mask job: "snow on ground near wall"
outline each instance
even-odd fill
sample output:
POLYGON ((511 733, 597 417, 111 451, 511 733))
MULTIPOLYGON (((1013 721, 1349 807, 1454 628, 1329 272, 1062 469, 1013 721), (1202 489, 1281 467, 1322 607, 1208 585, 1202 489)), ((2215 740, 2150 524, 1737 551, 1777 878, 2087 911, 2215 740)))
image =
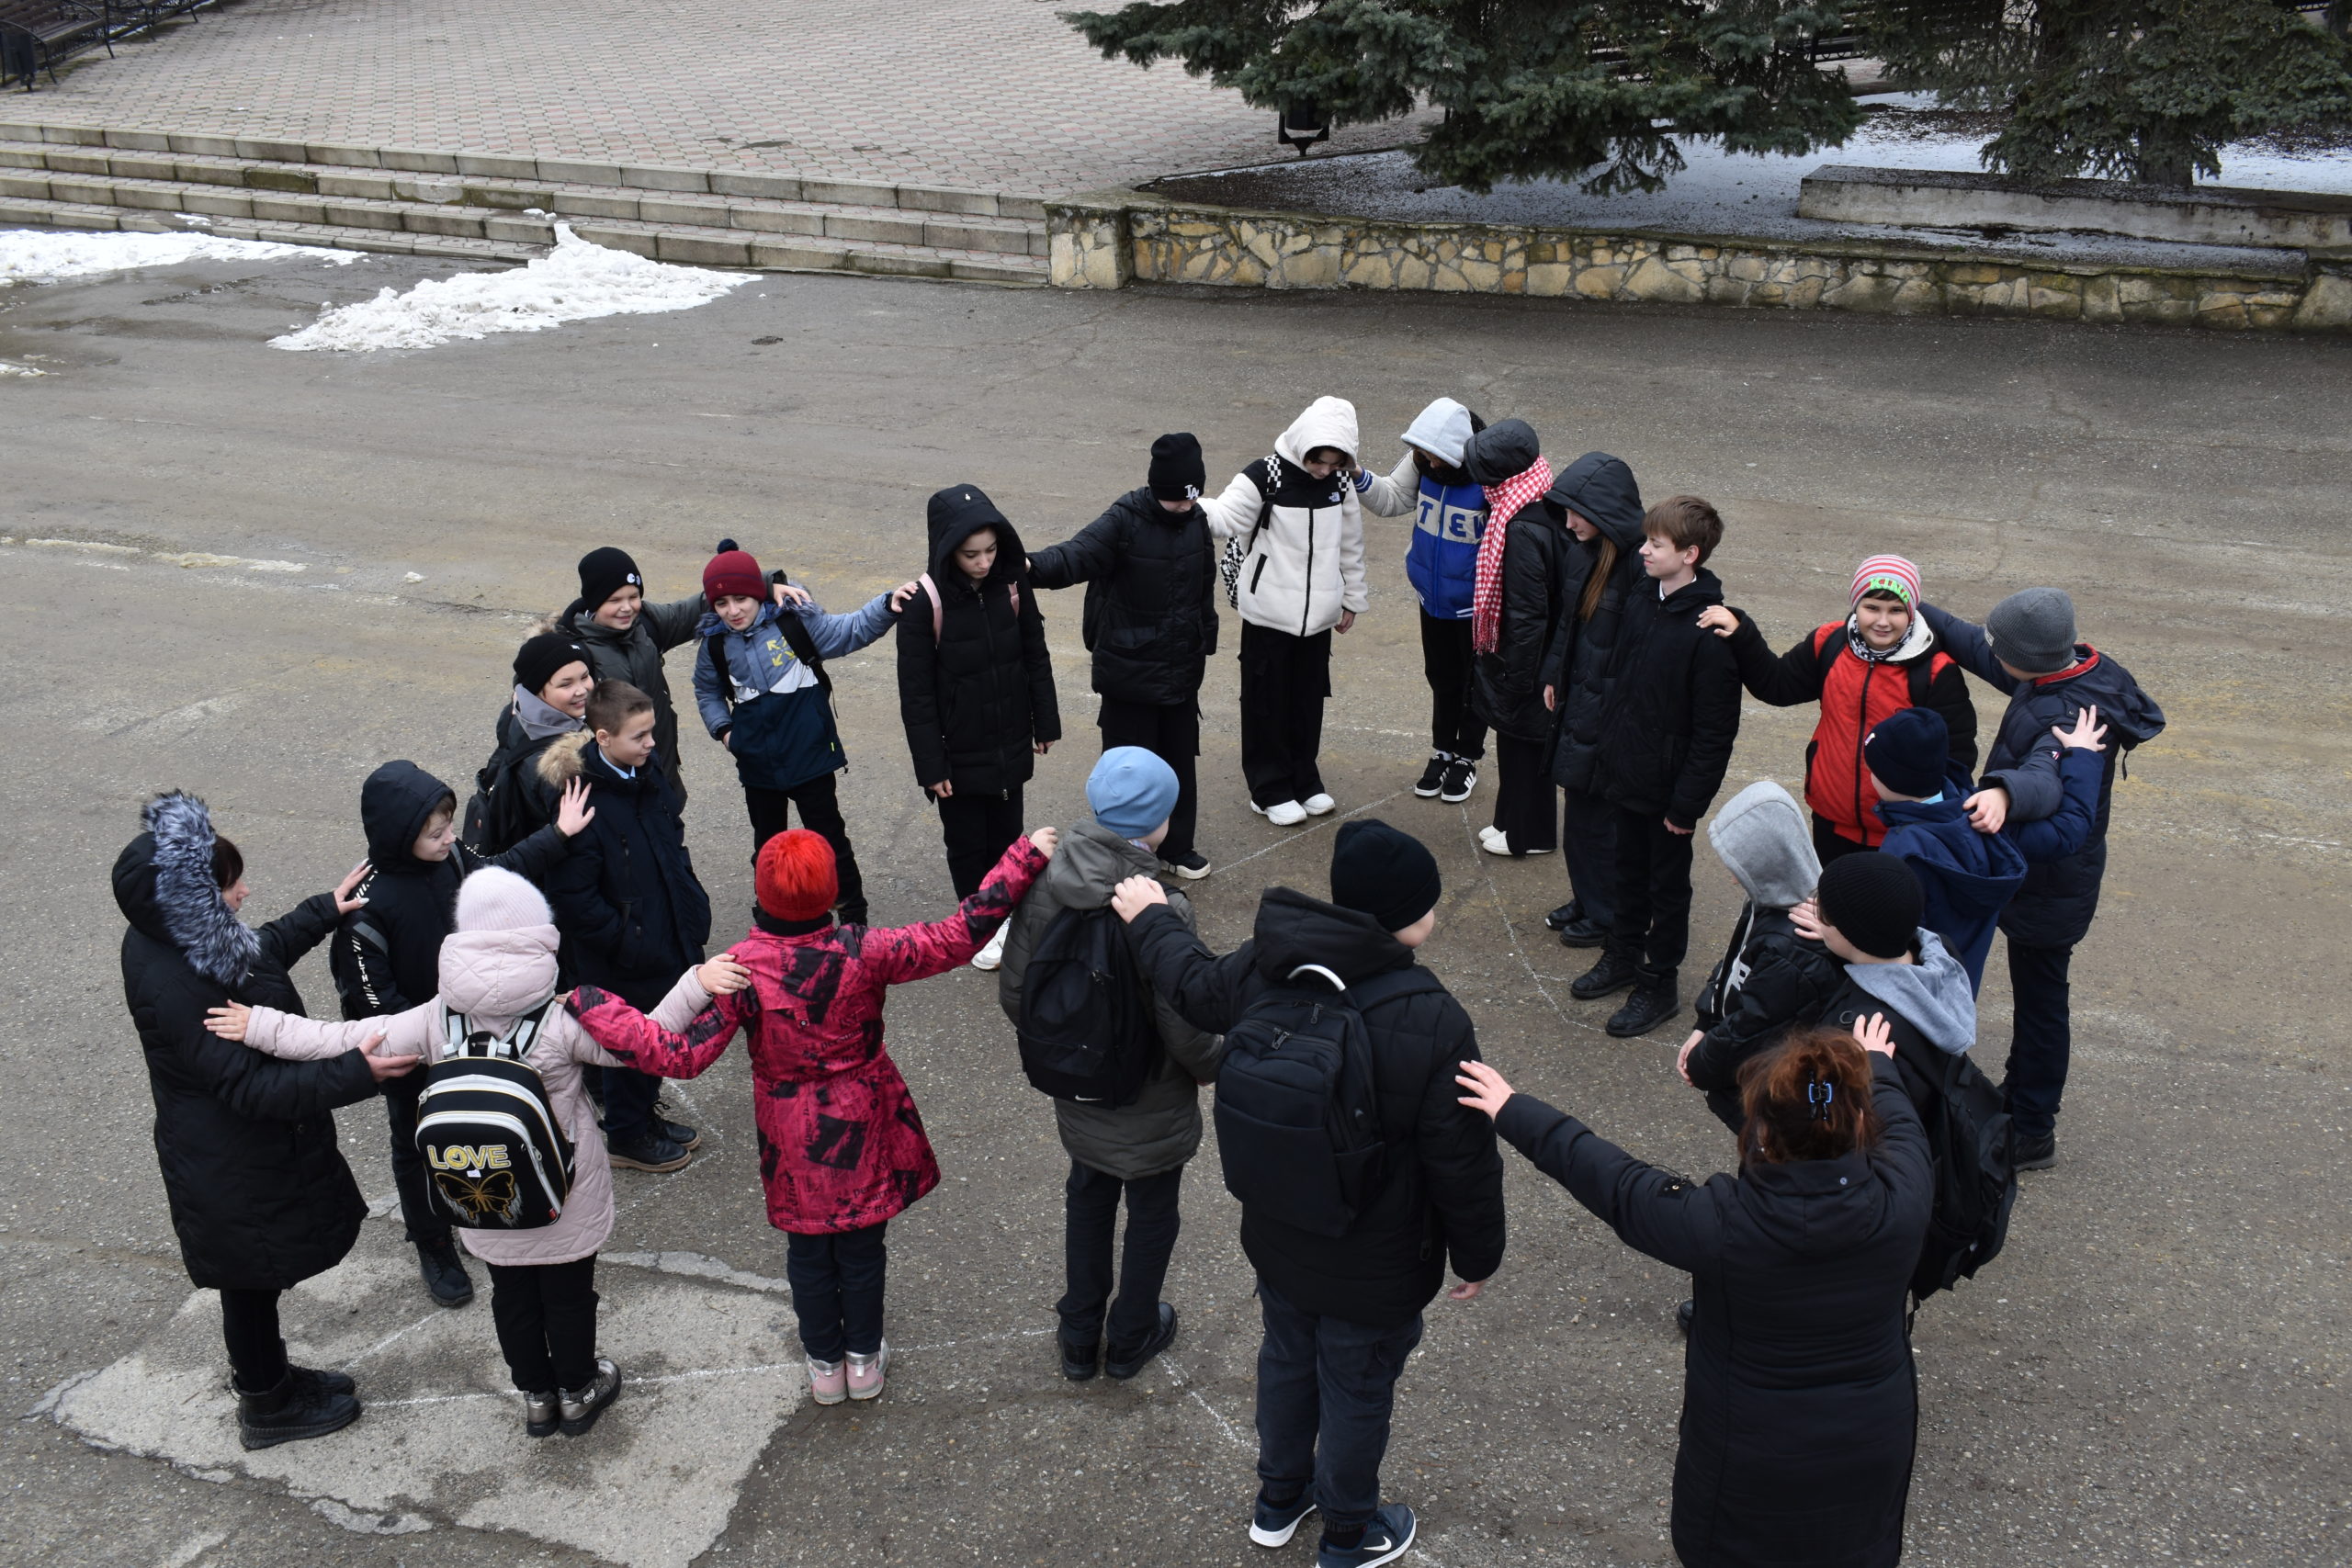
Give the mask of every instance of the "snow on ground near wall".
POLYGON ((697 307, 752 279, 752 276, 668 265, 581 240, 566 225, 557 224, 557 248, 519 269, 467 274, 421 282, 403 295, 387 287, 372 300, 329 310, 309 327, 272 340, 270 344, 286 350, 360 352, 382 348, 424 348, 457 339, 478 339, 496 333, 540 331, 571 321, 616 314, 657 313, 697 307))
POLYGON ((0 286, 17 282, 44 282, 149 266, 168 265, 201 260, 264 260, 309 256, 343 265, 358 259, 358 254, 282 243, 238 240, 200 234, 100 231, 47 231, 21 230, 0 231, 0 286))

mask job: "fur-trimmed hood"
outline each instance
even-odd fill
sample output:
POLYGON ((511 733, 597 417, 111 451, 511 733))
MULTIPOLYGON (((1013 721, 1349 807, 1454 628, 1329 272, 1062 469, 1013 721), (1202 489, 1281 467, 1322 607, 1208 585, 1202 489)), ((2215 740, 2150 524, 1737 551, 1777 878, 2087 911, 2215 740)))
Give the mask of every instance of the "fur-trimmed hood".
POLYGON ((593 742, 593 733, 583 729, 561 735, 542 749, 535 761, 535 768, 541 781, 559 793, 582 773, 585 750, 593 742))
POLYGON ((260 955, 259 937, 230 909, 213 878, 211 863, 217 836, 203 801, 184 792, 171 791, 154 797, 142 810, 145 831, 125 847, 114 868, 113 882, 118 906, 132 926, 145 935, 178 949, 194 970, 221 986, 233 988, 243 981, 260 955))

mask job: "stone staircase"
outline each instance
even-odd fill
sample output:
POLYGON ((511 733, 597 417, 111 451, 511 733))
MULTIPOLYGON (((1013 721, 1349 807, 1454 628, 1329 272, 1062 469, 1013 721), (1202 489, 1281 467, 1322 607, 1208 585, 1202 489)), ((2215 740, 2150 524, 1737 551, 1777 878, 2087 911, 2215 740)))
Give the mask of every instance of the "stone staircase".
POLYGON ((591 243, 683 265, 784 271, 841 271, 1029 285, 1047 282, 1045 213, 1041 197, 910 185, 886 185, 763 173, 616 164, 564 159, 317 145, 196 135, 0 123, 0 222, 85 229, 202 232, 284 243, 473 260, 526 261, 549 249, 559 220, 591 243))

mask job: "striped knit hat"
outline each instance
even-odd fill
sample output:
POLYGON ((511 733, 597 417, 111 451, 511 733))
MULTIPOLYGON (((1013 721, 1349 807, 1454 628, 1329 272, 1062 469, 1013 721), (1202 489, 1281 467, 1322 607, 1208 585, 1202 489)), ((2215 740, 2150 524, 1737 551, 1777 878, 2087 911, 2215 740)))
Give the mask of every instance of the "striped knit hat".
POLYGON ((1895 555, 1879 555, 1865 559, 1857 570, 1853 579, 1849 604, 1857 605, 1866 593, 1876 592, 1890 592, 1900 598, 1906 607, 1916 611, 1920 598, 1919 569, 1910 560, 1895 555))

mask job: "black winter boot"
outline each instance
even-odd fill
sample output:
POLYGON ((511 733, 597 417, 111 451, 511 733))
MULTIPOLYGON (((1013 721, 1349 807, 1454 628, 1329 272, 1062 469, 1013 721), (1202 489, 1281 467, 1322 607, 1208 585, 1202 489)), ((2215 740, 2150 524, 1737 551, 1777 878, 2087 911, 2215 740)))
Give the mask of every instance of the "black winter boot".
POLYGON ((445 1235, 437 1242, 415 1243, 421 1276, 435 1302, 445 1308, 459 1308, 470 1303, 475 1290, 450 1238, 445 1235))
POLYGON ((1604 951, 1603 955, 1588 972, 1570 984, 1571 996, 1579 1000, 1596 999, 1634 986, 1639 977, 1638 965, 1633 958, 1612 952, 1604 951))
POLYGON ((1586 949, 1605 946, 1611 932, 1608 927, 1580 916, 1558 930, 1558 940, 1565 948, 1586 949))
POLYGON ((1066 1379, 1074 1382, 1091 1381, 1096 1375, 1102 1352, 1100 1340, 1078 1342, 1057 1335, 1061 1371, 1066 1379))
POLYGON ((356 1393, 356 1383, 349 1376, 339 1371, 314 1370, 292 1364, 289 1370, 300 1389, 311 1392, 320 1396, 356 1393))
POLYGON ((359 1402, 351 1393, 332 1393, 302 1381, 290 1368, 273 1389, 257 1394, 239 1389, 239 1421, 241 1444, 247 1451, 324 1436, 353 1424, 362 1413, 359 1402))
POLYGON ((1580 902, 1573 898, 1570 901, 1549 911, 1544 918, 1546 926, 1556 932, 1585 919, 1580 902))
POLYGON ((1632 994, 1606 1023, 1606 1032, 1612 1037, 1628 1038, 1645 1034, 1681 1010, 1674 972, 1659 973, 1642 968, 1632 994))
POLYGON ((605 1408, 612 1404, 621 1391, 622 1378, 616 1365, 609 1359, 598 1357, 591 1382, 582 1388, 561 1390, 559 1396, 560 1427, 566 1437, 582 1436, 593 1427, 605 1408))
POLYGON ((1113 1347, 1106 1353, 1102 1371, 1112 1379, 1121 1381, 1131 1379, 1174 1341, 1178 1332, 1179 1319, 1176 1308, 1162 1301, 1158 1306, 1158 1316, 1155 1327, 1140 1346, 1124 1348, 1113 1347))

